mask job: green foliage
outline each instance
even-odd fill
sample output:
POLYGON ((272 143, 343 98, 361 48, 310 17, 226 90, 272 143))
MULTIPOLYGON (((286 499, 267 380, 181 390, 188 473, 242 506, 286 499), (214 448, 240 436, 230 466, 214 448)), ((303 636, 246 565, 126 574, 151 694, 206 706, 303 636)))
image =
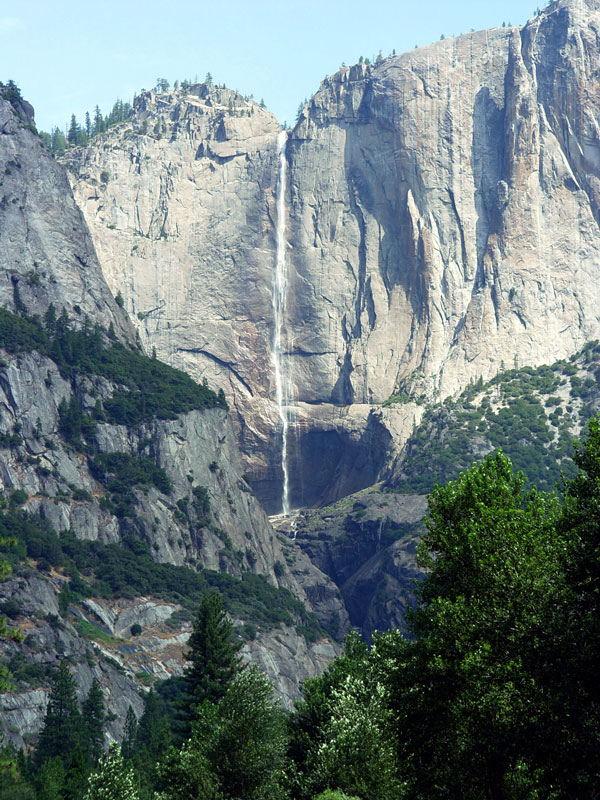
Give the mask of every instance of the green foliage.
POLYGON ((368 648, 354 632, 347 638, 344 654, 333 662, 321 676, 307 680, 303 687, 303 699, 296 704, 295 714, 290 718, 290 743, 289 754, 294 764, 291 781, 292 796, 308 800, 332 786, 365 799, 399 796, 400 785, 395 755, 396 746, 393 734, 392 720, 387 701, 387 690, 371 666, 368 648))
POLYGON ((535 369, 528 367, 503 372, 487 383, 480 381, 470 386, 454 401, 447 399, 444 403, 430 408, 409 440, 400 478, 393 484, 396 491, 425 493, 455 478, 483 454, 498 448, 502 449, 517 469, 524 471, 530 487, 534 485, 543 490, 553 490, 561 483, 563 475, 569 480, 576 472, 571 460, 573 438, 591 414, 591 406, 598 398, 598 379, 600 375, 600 345, 593 340, 569 363, 562 361, 535 369), (559 396, 560 390, 569 381, 571 388, 570 395, 575 401, 579 414, 559 396))
POLYGON ((122 752, 125 762, 129 762, 133 757, 135 750, 137 737, 138 725, 136 716, 131 705, 129 705, 125 721, 124 731, 122 743, 122 752))
POLYGON ((204 702, 199 708, 192 738, 179 751, 171 750, 159 770, 161 791, 158 795, 159 800, 183 800, 189 798, 210 798, 227 797, 248 800, 276 800, 285 796, 282 785, 285 762, 285 728, 281 712, 271 701, 272 690, 268 682, 254 666, 238 675, 218 703, 204 702))
POLYGON ((103 116, 98 105, 94 108, 93 123, 90 113, 86 112, 84 126, 80 125, 75 115, 71 115, 70 122, 66 138, 60 129, 55 127, 50 134, 42 131, 40 135, 46 145, 54 155, 60 155, 70 146, 86 146, 91 139, 112 127, 121 123, 129 118, 132 112, 132 105, 119 99, 114 104, 109 114, 103 116))
MULTIPOLYGON (((23 635, 21 630, 10 625, 6 616, 0 616, 0 640, 19 642, 23 640, 23 635)), ((5 665, 0 665, 0 692, 12 690, 13 686, 10 677, 10 673, 5 665)), ((16 544, 16 539, 10 535, 6 536, 0 526, 0 549, 8 547, 14 547, 16 544)), ((0 560, 0 581, 7 579, 10 575, 12 571, 10 563, 4 560, 0 560)), ((0 772, 4 764, 0 760, 0 772)), ((10 605, 8 611, 10 614, 10 605)))
POLYGON ((36 795, 36 800, 62 800, 66 774, 66 770, 62 759, 58 756, 54 758, 45 760, 39 769, 35 777, 36 795))
POLYGON ((193 499, 192 504, 200 524, 209 522, 210 517, 210 498, 207 488, 203 486, 193 486, 192 491, 193 499))
POLYGON ((195 747, 193 741, 187 740, 179 751, 172 747, 167 753, 158 769, 160 791, 154 795, 154 800, 187 800, 192 797, 196 800, 220 800, 221 796, 218 790, 217 779, 206 756, 199 747, 195 747))
POLYGON ((22 505, 26 503, 28 499, 28 494, 22 489, 16 489, 11 495, 11 504, 15 506, 22 505))
POLYGON ((49 670, 47 666, 35 662, 27 661, 25 657, 22 653, 14 653, 7 662, 7 667, 11 676, 11 680, 15 687, 19 689, 32 686, 34 689, 47 684, 49 670))
POLYGON ((28 558, 43 559, 56 568, 68 568, 70 579, 69 587, 60 596, 65 606, 91 594, 103 597, 129 597, 149 595, 181 604, 185 609, 196 612, 204 596, 212 591, 220 592, 228 613, 266 628, 274 627, 281 624, 301 626, 304 633, 311 641, 325 634, 314 615, 286 589, 273 587, 264 576, 244 571, 240 580, 228 574, 204 569, 199 571, 186 567, 154 562, 148 543, 128 536, 122 545, 79 540, 70 532, 57 535, 46 520, 16 509, 0 512, 0 537, 7 537, 16 542, 5 556, 15 562, 28 558), (80 574, 85 571, 94 576, 84 581, 80 574))
POLYGON ((0 749, 0 800, 35 800, 35 793, 33 787, 29 786, 27 765, 22 750, 17 753, 11 744, 0 749))
POLYGON ((132 492, 133 487, 148 488, 153 487, 166 494, 171 494, 172 484, 163 468, 159 467, 149 458, 127 453, 115 452, 117 453, 101 453, 89 460, 90 468, 93 475, 106 486, 107 494, 104 499, 105 505, 120 518, 130 515, 136 500, 132 492))
POLYGON ((104 727, 106 720, 103 695, 99 684, 95 679, 80 711, 75 692, 75 683, 66 662, 62 661, 52 677, 50 694, 43 724, 31 764, 31 775, 28 762, 24 763, 27 780, 36 786, 37 796, 51 800, 80 800, 83 796, 91 767, 101 756, 104 744, 104 727))
POLYGON ((242 643, 233 641, 233 626, 226 614, 221 597, 217 592, 204 596, 193 625, 193 630, 188 642, 189 651, 184 654, 188 664, 184 673, 186 688, 188 713, 192 715, 196 706, 206 700, 214 703, 223 697, 229 685, 241 668, 241 663, 238 653, 242 643))
POLYGON ((378 800, 382 797, 398 797, 401 787, 396 759, 396 747, 393 735, 393 715, 389 707, 387 690, 381 682, 373 683, 368 674, 361 678, 348 676, 340 687, 333 690, 330 702, 330 717, 323 731, 323 740, 316 754, 314 768, 322 783, 339 787, 351 794, 355 794, 366 800, 378 800))
POLYGON ((98 770, 90 775, 87 784, 87 788, 83 800, 139 800, 135 777, 132 769, 126 766, 119 745, 114 741, 110 747, 108 754, 101 760, 98 770))
POLYGON ((600 421, 590 420, 588 440, 575 451, 579 474, 566 484, 564 501, 526 489, 526 480, 499 451, 429 496, 430 513, 419 559, 427 571, 411 621, 411 640, 394 631, 375 636, 371 650, 351 638, 346 654, 331 665, 321 677, 305 682, 303 697, 290 721, 291 796, 307 800, 329 787, 360 797, 400 797, 412 800, 452 798, 506 800, 594 796, 600 767, 600 693, 597 677, 600 666, 600 534, 600 421))
POLYGON ((65 762, 70 760, 82 736, 82 720, 75 692, 75 683, 65 661, 61 661, 53 679, 47 707, 35 754, 36 764, 40 766, 47 762, 59 757, 65 762))
POLYGON ((45 352, 49 346, 48 336, 38 320, 13 314, 6 309, 0 308, 0 345, 9 352, 27 352, 33 350, 45 352))
POLYGON ((15 542, 13 552, 9 552, 7 556, 17 561, 27 557, 34 559, 43 559, 53 566, 61 566, 64 562, 64 555, 58 537, 47 521, 33 515, 29 515, 24 511, 12 508, 0 513, 0 537, 10 539, 15 542))
POLYGON ((542 764, 536 762, 546 749, 545 740, 557 712, 548 688, 553 650, 563 628, 565 540, 557 530, 559 506, 555 499, 524 491, 525 478, 514 474, 509 459, 497 452, 443 488, 436 488, 429 499, 430 515, 421 550, 421 564, 430 570, 419 591, 420 603, 411 621, 415 641, 410 644, 389 638, 381 647, 384 662, 396 666, 387 672, 398 730, 405 732, 399 741, 400 763, 411 766, 404 773, 411 788, 408 797, 512 797, 511 790, 527 772, 533 782, 542 764))
POLYGON ((128 713, 129 727, 126 727, 123 745, 140 778, 141 794, 143 798, 154 798, 153 792, 156 787, 156 766, 158 761, 163 758, 171 743, 171 734, 166 714, 166 707, 163 700, 152 688, 144 699, 144 711, 138 723, 134 723, 133 716, 128 713))
POLYGON ((59 431, 65 440, 79 449, 84 450, 89 449, 89 445, 84 444, 82 437, 91 443, 95 433, 96 423, 87 415, 82 412, 75 395, 72 395, 68 403, 64 398, 60 402, 58 410, 59 414, 59 431))
POLYGON ((568 683, 558 677, 551 689, 564 707, 569 709, 568 721, 561 717, 564 722, 553 734, 558 757, 552 761, 554 771, 571 796, 591 795, 600 766, 600 689, 597 678, 600 665, 600 419, 592 418, 589 422, 587 439, 576 448, 574 459, 580 471, 567 487, 560 527, 569 544, 567 580, 573 598, 565 622, 562 651, 556 661, 564 663, 570 677, 568 683))
POLYGON ((97 764, 104 749, 105 738, 104 731, 106 716, 103 692, 97 679, 94 679, 89 692, 82 705, 82 715, 84 730, 84 738, 87 745, 87 757, 93 764, 97 764))
POLYGON ((421 406, 425 401, 425 395, 421 395, 415 398, 405 391, 400 391, 401 392, 392 395, 381 404, 385 408, 395 404, 406 404, 414 402, 421 406))
MULTIPOLYGON (((91 328, 85 324, 82 330, 72 330, 64 313, 58 319, 51 305, 45 317, 46 328, 35 318, 14 314, 0 307, 0 346, 12 353, 38 351, 54 360, 64 377, 72 377, 77 374, 103 377, 123 387, 115 392, 103 405, 107 421, 117 424, 133 425, 152 418, 173 419, 179 414, 192 410, 218 406, 227 407, 226 402, 205 385, 198 385, 186 374, 115 342, 107 345, 99 327, 91 328)), ((70 404, 68 409, 63 410, 66 435, 77 438, 78 425, 84 437, 93 435, 93 424, 91 420, 85 423, 70 404)))
POLYGON ((0 95, 12 105, 17 108, 22 99, 22 95, 20 89, 16 83, 11 79, 5 84, 0 81, 0 95))

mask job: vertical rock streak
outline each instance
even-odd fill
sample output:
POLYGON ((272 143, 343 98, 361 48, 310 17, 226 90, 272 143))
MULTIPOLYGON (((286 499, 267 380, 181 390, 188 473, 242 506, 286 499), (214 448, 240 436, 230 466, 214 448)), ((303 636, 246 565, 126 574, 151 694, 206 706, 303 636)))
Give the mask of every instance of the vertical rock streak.
POLYGON ((289 405, 292 392, 291 383, 291 376, 284 366, 282 341, 285 333, 285 321, 287 294, 287 272, 285 248, 286 242, 285 233, 286 151, 287 133, 283 130, 278 136, 277 142, 279 157, 279 175, 276 200, 276 257, 272 296, 273 300, 274 330, 272 349, 272 355, 276 392, 276 403, 281 425, 282 444, 281 453, 281 463, 283 475, 282 500, 282 513, 285 517, 290 514, 289 491, 288 443, 289 415, 289 405))

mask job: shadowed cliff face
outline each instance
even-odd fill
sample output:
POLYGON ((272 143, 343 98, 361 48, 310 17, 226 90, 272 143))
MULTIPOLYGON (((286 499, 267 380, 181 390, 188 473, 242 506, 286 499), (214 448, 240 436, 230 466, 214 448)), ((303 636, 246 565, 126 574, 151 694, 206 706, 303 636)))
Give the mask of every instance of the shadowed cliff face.
MULTIPOLYGON (((503 365, 543 363, 570 354, 599 333, 600 238, 598 234, 600 135, 598 129, 600 8, 597 0, 557 0, 523 28, 492 29, 451 39, 370 65, 347 67, 326 80, 302 112, 287 146, 286 236, 289 283, 283 357, 297 400, 290 449, 311 465, 291 468, 296 502, 319 502, 377 478, 420 417, 422 408, 412 402, 380 411, 382 435, 362 437, 372 423, 371 411, 399 389, 430 400, 457 391, 473 378, 493 376, 503 365), (369 469, 357 470, 350 487, 339 480, 340 464, 369 460, 369 469), (309 458, 322 444, 324 456, 319 468, 309 458)), ((277 123, 269 113, 229 91, 198 86, 189 96, 144 94, 131 121, 94 141, 86 150, 70 154, 76 195, 90 226, 109 285, 120 289, 144 342, 166 360, 223 387, 234 408, 234 419, 247 470, 267 508, 276 509, 281 487, 280 447, 270 352, 273 329, 271 297, 275 256, 275 195, 277 184, 277 123), (158 119, 160 136, 139 133, 144 119, 150 132, 158 119)))

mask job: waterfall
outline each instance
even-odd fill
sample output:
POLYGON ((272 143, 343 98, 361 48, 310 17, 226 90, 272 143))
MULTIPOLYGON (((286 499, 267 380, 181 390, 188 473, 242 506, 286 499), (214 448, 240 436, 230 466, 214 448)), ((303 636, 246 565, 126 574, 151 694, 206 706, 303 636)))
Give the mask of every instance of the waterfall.
POLYGON ((285 335, 285 319, 287 295, 287 280, 285 223, 286 155, 287 133, 282 130, 277 139, 279 162, 279 174, 276 199, 276 258, 272 297, 274 321, 274 330, 272 346, 272 356, 275 381, 277 410, 281 423, 282 438, 281 463, 283 474, 282 503, 282 514, 287 517, 290 513, 289 492, 288 444, 289 414, 289 402, 292 394, 291 376, 286 368, 282 345, 285 335))

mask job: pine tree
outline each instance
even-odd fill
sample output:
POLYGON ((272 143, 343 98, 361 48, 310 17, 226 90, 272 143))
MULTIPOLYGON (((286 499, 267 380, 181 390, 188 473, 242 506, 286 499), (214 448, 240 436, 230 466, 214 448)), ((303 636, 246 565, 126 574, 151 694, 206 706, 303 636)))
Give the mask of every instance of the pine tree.
POLYGON ((98 681, 94 679, 92 686, 82 706, 82 712, 87 748, 87 755, 93 764, 97 764, 103 752, 105 739, 104 728, 106 716, 103 692, 98 681))
POLYGON ((102 114, 98 105, 96 105, 94 111, 94 118, 93 131, 94 135, 101 133, 105 130, 102 114))
POLYGON ((146 696, 144 711, 137 726, 133 756, 134 765, 139 774, 144 796, 151 796, 155 780, 155 768, 157 761, 161 760, 169 747, 171 735, 163 703, 155 691, 151 690, 146 696))
POLYGON ((80 800, 85 790, 90 770, 86 761, 83 750, 79 742, 73 751, 65 778, 63 793, 63 800, 80 800))
POLYGON ((62 800, 66 773, 62 759, 58 756, 53 758, 45 760, 40 769, 36 777, 36 800, 62 800))
POLYGON ((66 139, 63 132, 57 126, 52 129, 50 140, 51 138, 50 148, 53 155, 58 155, 62 153, 66 149, 67 143, 66 139))
POLYGON ((59 756, 68 762, 81 736, 81 717, 75 691, 75 682, 69 671, 66 661, 62 661, 55 673, 44 720, 35 754, 36 763, 40 765, 47 760, 59 756))
POLYGON ((72 114, 70 124, 67 135, 67 139, 70 145, 75 145, 78 143, 79 133, 80 129, 74 114, 72 114))
POLYGON ((155 691, 151 690, 146 696, 144 711, 137 727, 136 744, 138 752, 145 751, 150 762, 154 763, 169 745, 170 732, 166 721, 162 702, 155 691))
POLYGON ((204 597, 193 627, 193 631, 188 641, 190 651, 184 655, 189 664, 185 673, 187 693, 190 707, 197 705, 206 700, 214 703, 224 696, 230 683, 241 670, 241 661, 238 655, 242 643, 233 643, 233 626, 226 614, 221 597, 217 592, 204 597))
POLYGON ((136 746, 138 726, 137 718, 132 706, 129 705, 125 721, 123 741, 122 742, 122 755, 126 762, 132 759, 136 746))
POLYGON ((101 761, 99 769, 89 776, 87 787, 83 800, 140 800, 133 771, 130 767, 126 767, 119 744, 113 743, 110 747, 109 752, 101 761))

